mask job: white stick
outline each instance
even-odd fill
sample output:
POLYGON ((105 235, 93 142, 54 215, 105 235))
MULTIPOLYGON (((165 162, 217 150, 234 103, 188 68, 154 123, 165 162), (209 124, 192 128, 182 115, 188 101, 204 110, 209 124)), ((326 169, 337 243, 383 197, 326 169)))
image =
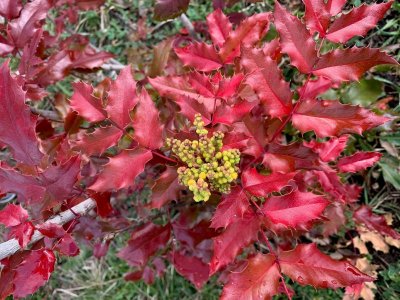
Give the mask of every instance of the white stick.
MULTIPOLYGON (((96 202, 93 199, 89 198, 68 210, 64 211, 50 219, 45 222, 44 224, 54 223, 59 225, 63 225, 76 218, 75 214, 82 215, 86 214, 96 206, 96 202)), ((0 244, 0 260, 1 260, 12 255, 21 249, 20 245, 16 239, 12 239, 7 241, 0 244)), ((36 229, 29 244, 30 245, 40 240, 45 237, 36 229)))

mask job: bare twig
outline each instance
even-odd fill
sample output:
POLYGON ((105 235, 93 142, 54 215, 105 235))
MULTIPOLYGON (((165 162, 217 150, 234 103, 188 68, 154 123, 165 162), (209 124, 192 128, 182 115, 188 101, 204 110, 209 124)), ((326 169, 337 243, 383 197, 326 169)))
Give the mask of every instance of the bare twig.
POLYGON ((38 109, 34 107, 30 107, 32 113, 38 115, 39 115, 52 121, 57 122, 63 122, 63 121, 57 113, 53 111, 47 110, 38 109))
MULTIPOLYGON (((63 225, 76 218, 73 212, 81 216, 86 214, 96 206, 96 202, 93 199, 89 198, 84 201, 73 207, 72 206, 73 213, 71 209, 64 211, 50 219, 43 224, 55 223, 53 224, 63 225)), ((12 239, 7 241, 0 244, 0 260, 1 260, 14 254, 21 249, 20 245, 16 239, 12 239)), ((36 229, 29 244, 31 245, 42 239, 44 236, 36 229)))
POLYGON ((184 26, 187 30, 190 36, 196 40, 199 41, 199 39, 197 35, 193 25, 189 18, 188 18, 186 14, 182 13, 184 14, 181 14, 180 19, 184 26))

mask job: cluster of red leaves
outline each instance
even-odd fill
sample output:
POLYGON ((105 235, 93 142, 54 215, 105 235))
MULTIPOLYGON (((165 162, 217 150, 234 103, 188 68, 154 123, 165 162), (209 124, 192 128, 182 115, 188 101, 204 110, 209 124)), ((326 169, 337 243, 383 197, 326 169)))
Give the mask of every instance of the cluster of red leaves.
POLYGON ((11 294, 21 298, 34 292, 48 280, 56 260, 54 253, 70 256, 78 254, 79 250, 71 234, 93 245, 95 257, 105 256, 109 245, 106 234, 134 227, 127 245, 117 254, 135 269, 125 279, 135 281, 141 279, 150 284, 164 273, 166 261, 172 263, 177 271, 200 289, 216 272, 224 284, 222 299, 267 299, 282 292, 290 298, 293 292, 285 283, 283 274, 299 284, 322 288, 357 287, 373 279, 346 261, 336 261, 312 244, 298 243, 305 233, 326 237, 337 232, 346 223, 345 210, 353 211, 355 221, 381 233, 397 239, 400 235, 388 226, 384 218, 373 213, 369 207, 357 204, 361 188, 342 181, 343 174, 364 170, 380 159, 380 153, 359 151, 350 156, 341 156, 351 133, 358 134, 391 120, 361 107, 341 104, 339 100, 319 100, 321 93, 344 82, 357 80, 370 68, 380 64, 398 64, 395 60, 379 49, 338 47, 356 35, 364 35, 381 19, 392 3, 365 5, 340 15, 344 1, 307 0, 304 23, 276 2, 274 13, 260 13, 246 18, 236 26, 219 8, 207 17, 208 32, 212 43, 193 41, 181 47, 181 37, 176 38, 174 52, 180 61, 171 59, 165 76, 135 81, 128 65, 114 81, 107 78, 95 86, 81 82, 73 83, 74 92, 61 122, 53 122, 45 117, 34 117, 26 101, 41 99, 47 86, 61 79, 73 70, 99 67, 109 54, 94 52, 87 40, 75 35, 60 41, 66 19, 74 22, 77 8, 86 9, 99 5, 103 1, 54 1, 34 0, 22 6, 20 1, 2 1, 0 13, 7 21, 1 43, 2 54, 21 55, 18 76, 11 76, 7 62, 0 69, 0 142, 4 150, 0 171, 0 191, 17 193, 19 205, 9 204, 0 213, 0 222, 9 227, 8 238, 16 238, 23 250, 1 261, 0 300, 11 294), (177 182, 179 163, 163 145, 166 136, 178 139, 192 138, 190 123, 196 114, 201 114, 208 130, 225 132, 224 149, 236 148, 241 151, 240 176, 229 195, 214 193, 208 203, 194 203, 191 194, 177 182), (98 217, 81 217, 63 226, 40 224, 56 213, 67 209, 89 197, 96 201, 98 217), (142 219, 141 224, 132 224, 126 217, 126 204, 110 202, 151 187, 149 202, 136 202, 132 208, 142 219), (60 11, 56 37, 44 31, 42 25, 49 8, 58 9, 66 4, 70 9, 60 11), (297 70, 304 83, 296 90, 290 89, 294 83, 283 80, 282 65, 297 70), (287 143, 283 132, 289 123, 299 134, 293 143, 287 143), (276 27, 280 37, 264 42, 271 23, 276 27), (42 241, 30 244, 35 229, 46 237, 42 241), (335 50, 323 53, 324 42, 329 42, 335 50), (308 141, 298 136, 311 131, 315 134, 308 141), (55 43, 62 46, 60 51, 55 51, 55 43))

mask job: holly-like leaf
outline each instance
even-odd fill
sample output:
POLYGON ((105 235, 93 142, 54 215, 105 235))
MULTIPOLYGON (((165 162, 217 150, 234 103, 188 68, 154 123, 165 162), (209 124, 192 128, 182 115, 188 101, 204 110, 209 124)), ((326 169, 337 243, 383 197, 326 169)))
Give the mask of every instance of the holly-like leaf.
POLYGON ((38 24, 46 18, 48 12, 52 5, 50 0, 36 0, 27 3, 23 8, 20 14, 19 18, 15 19, 9 23, 10 31, 14 45, 19 48, 23 48, 29 41, 33 36, 38 29, 39 28, 38 24))
POLYGON ((173 252, 173 263, 176 270, 180 275, 184 277, 192 283, 193 283, 199 291, 207 281, 209 277, 209 266, 202 261, 198 257, 184 255, 183 253, 177 252, 173 252))
POLYGON ((329 256, 319 251, 316 245, 313 243, 311 244, 299 244, 294 250, 280 253, 279 260, 282 272, 293 280, 302 285, 311 285, 317 288, 335 288, 348 286, 374 280, 373 278, 363 273, 346 261, 338 261, 333 259, 329 256))
POLYGON ((134 231, 131 236, 127 246, 120 251, 117 256, 122 259, 128 262, 129 265, 136 267, 143 267, 147 262, 150 257, 158 250, 164 247, 168 241, 170 237, 170 226, 159 226, 149 222, 134 231))
POLYGON ((334 16, 341 12, 344 5, 347 1, 348 0, 328 0, 326 4, 327 9, 332 17, 333 16, 334 16))
POLYGON ((155 4, 154 12, 154 16, 156 20, 160 20, 160 21, 177 17, 186 11, 189 5, 190 0, 157 0, 155 4))
POLYGON ((327 29, 330 23, 330 18, 331 16, 325 3, 324 0, 303 0, 305 7, 305 18, 306 24, 312 33, 317 32, 320 34, 320 37, 324 37, 327 29))
POLYGON ((264 255, 259 253, 257 255, 249 259, 246 268, 242 271, 237 272, 235 271, 229 274, 228 278, 228 282, 224 287, 221 297, 221 300, 263 300, 272 299, 273 296, 278 293, 279 280, 281 275, 275 258, 276 257, 271 254, 264 255))
POLYGON ((213 239, 214 243, 214 253, 210 265, 210 273, 213 274, 221 268, 234 261, 236 257, 244 248, 257 239, 257 235, 260 228, 260 221, 257 215, 253 211, 249 210, 243 214, 243 218, 237 220, 233 223, 231 223, 223 233, 213 239))
POLYGON ((280 118, 289 114, 292 106, 292 93, 289 86, 289 83, 283 80, 280 69, 278 67, 277 62, 273 60, 269 57, 264 55, 263 51, 259 49, 255 49, 243 48, 242 53, 241 62, 247 73, 246 79, 245 83, 249 85, 255 92, 258 96, 261 102, 265 107, 267 113, 273 117, 278 117, 280 118))
POLYGON ((8 204, 7 206, 0 211, 0 223, 5 225, 6 227, 10 227, 19 225, 25 222, 29 217, 28 213, 22 206, 13 204, 8 204))
POLYGON ((108 104, 106 109, 109 119, 121 129, 124 129, 131 121, 130 117, 130 113, 137 104, 139 99, 136 94, 136 83, 132 76, 131 66, 127 66, 121 71, 116 80, 112 82, 109 92, 108 97, 108 104))
POLYGON ((133 185, 136 177, 144 171, 145 164, 152 159, 152 154, 150 150, 146 150, 142 148, 136 148, 132 150, 124 150, 116 156, 112 157, 108 163, 107 163, 95 182, 88 188, 97 192, 103 192, 111 190, 116 190, 126 188, 133 185))
POLYGON ((45 192, 45 188, 41 186, 39 181, 34 177, 26 175, 23 175, 16 171, 10 170, 0 169, 0 190, 3 194, 8 192, 17 194, 19 202, 23 202, 31 204, 41 202, 45 192))
POLYGON ((318 153, 321 160, 325 162, 327 162, 335 160, 345 148, 349 137, 348 135, 343 135, 339 137, 340 138, 334 137, 330 138, 330 140, 325 142, 317 142, 313 140, 309 143, 305 143, 306 146, 312 148, 313 150, 314 151, 318 153))
POLYGON ((353 9, 347 14, 343 14, 333 22, 333 23, 330 27, 326 38, 331 41, 339 43, 345 43, 349 40, 355 36, 363 36, 370 30, 375 27, 378 22, 382 19, 387 11, 392 5, 393 1, 388 1, 390 2, 385 3, 366 5, 362 5, 353 9))
POLYGON ((216 45, 220 47, 224 44, 229 35, 232 30, 232 25, 227 16, 223 13, 221 9, 217 9, 212 13, 208 15, 206 19, 210 35, 214 45, 216 45))
POLYGON ((89 134, 82 134, 77 142, 74 143, 74 149, 79 151, 88 155, 99 155, 103 153, 107 149, 115 145, 124 133, 120 129, 114 126, 109 126, 107 127, 100 127, 96 128, 94 132, 89 134))
POLYGON ((159 112, 155 106, 153 101, 145 89, 142 90, 139 96, 139 103, 132 121, 132 124, 134 128, 134 137, 137 142, 142 146, 151 149, 155 149, 160 148, 163 144, 162 133, 163 135, 163 126, 160 121, 159 112))
POLYGON ((200 103, 209 103, 210 106, 214 104, 214 97, 206 97, 193 90, 191 86, 188 85, 188 80, 182 77, 176 77, 157 77, 149 80, 152 86, 158 91, 160 95, 172 99, 177 102, 181 102, 188 101, 188 99, 194 100, 200 103))
POLYGON ((35 132, 36 118, 32 115, 29 108, 25 103, 25 93, 22 89, 22 87, 18 85, 17 80, 11 77, 8 62, 5 62, 0 69, 0 142, 8 145, 11 149, 12 154, 16 160, 31 165, 38 165, 44 155, 39 150, 38 141, 35 132))
POLYGON ((101 100, 93 95, 93 88, 92 86, 82 82, 73 83, 74 93, 70 100, 70 104, 71 108, 77 112, 81 116, 87 120, 91 122, 96 122, 101 121, 107 118, 107 115, 102 105, 101 100))
POLYGON ((381 158, 382 154, 377 152, 358 152, 353 155, 341 158, 338 162, 337 166, 338 166, 340 172, 348 172, 355 173, 361 170, 363 170, 375 164, 381 158))
POLYGON ((321 57, 316 64, 313 70, 313 74, 320 76, 324 76, 336 82, 349 81, 358 80, 366 71, 375 66, 383 64, 391 64, 398 65, 395 59, 394 59, 384 52, 383 52, 376 48, 360 48, 352 47, 354 48, 339 49, 329 52, 321 57))
POLYGON ((21 248, 25 248, 29 243, 30 242, 34 232, 35 228, 31 222, 26 222, 13 227, 12 227, 8 235, 8 239, 15 238, 18 242, 21 248))
POLYGON ((178 182, 178 174, 175 167, 166 166, 168 167, 157 180, 153 186, 152 189, 151 203, 148 205, 152 208, 160 209, 164 205, 170 201, 178 199, 179 194, 181 187, 178 182))
POLYGON ((371 207, 364 205, 357 209, 353 215, 353 216, 357 223, 363 224, 369 229, 373 231, 377 231, 383 235, 389 236, 395 239, 400 239, 400 234, 388 225, 384 216, 380 216, 373 213, 371 207))
POLYGON ((301 103, 296 111, 293 115, 292 120, 293 125, 303 133, 313 130, 318 137, 338 136, 345 133, 353 133, 362 134, 364 131, 383 124, 391 119, 385 117, 376 115, 370 111, 357 106, 345 105, 341 104, 339 101, 333 100, 320 101, 314 100, 306 100, 301 103))
POLYGON ((62 164, 55 166, 51 166, 43 172, 40 177, 41 181, 41 185, 46 188, 46 193, 53 199, 57 199, 58 202, 61 202, 73 194, 73 187, 77 181, 77 177, 80 171, 80 167, 81 161, 78 155, 71 158, 66 162, 62 164))
POLYGON ((43 250, 32 251, 25 257, 23 261, 16 269, 14 280, 13 280, 15 288, 13 293, 14 297, 23 298, 29 295, 34 293, 37 289, 45 284, 48 280, 51 274, 54 270, 54 267, 56 259, 53 251, 45 249, 41 249, 43 250))
POLYGON ((302 86, 299 90, 299 94, 302 95, 302 99, 312 99, 316 98, 321 94, 325 92, 330 88, 334 85, 333 84, 332 81, 324 77, 320 77, 315 80, 310 80, 307 85, 308 86, 302 86))
POLYGON ((222 199, 217 208, 213 216, 211 225, 210 227, 217 229, 222 227, 225 228, 232 223, 234 223, 242 219, 244 214, 247 210, 249 206, 249 202, 245 193, 240 187, 234 187, 228 195, 222 197, 222 199))
POLYGON ((251 47, 262 39, 263 35, 265 34, 269 27, 269 22, 271 18, 271 13, 260 13, 247 18, 233 31, 231 31, 223 46, 221 48, 219 55, 224 63, 232 63, 234 58, 240 55, 241 44, 246 47, 251 47))
POLYGON ((2 0, 4 1, 0 1, 0 15, 9 20, 16 18, 19 14, 22 7, 22 1, 20 0, 2 0))
POLYGON ((311 72, 314 65, 317 60, 317 54, 315 42, 309 32, 299 19, 291 14, 276 1, 274 14, 275 24, 280 36, 282 51, 287 54, 288 54, 291 60, 291 64, 298 68, 300 72, 305 73, 311 72))
POLYGON ((230 125, 234 123, 242 120, 258 103, 258 101, 249 102, 245 100, 238 102, 232 106, 226 105, 222 105, 218 106, 216 110, 212 120, 214 124, 220 123, 230 125))
POLYGON ((253 195, 263 197, 267 196, 269 193, 279 191, 285 186, 287 186, 289 181, 293 179, 296 173, 295 172, 284 174, 277 173, 273 173, 269 175, 263 175, 259 174, 255 168, 246 170, 242 174, 242 184, 244 189, 253 195))
POLYGON ((307 229, 311 221, 319 218, 329 203, 326 199, 321 196, 308 192, 304 193, 296 190, 289 194, 282 196, 274 196, 267 199, 262 209, 266 216, 271 220, 273 224, 281 224, 285 226, 297 229, 307 229))
POLYGON ((309 148, 306 147, 300 143, 294 143, 287 145, 281 145, 274 143, 270 143, 265 147, 265 151, 263 157, 263 164, 268 167, 274 172, 279 172, 286 173, 293 172, 299 169, 311 169, 318 168, 319 164, 319 159, 318 155, 309 148))
POLYGON ((212 71, 218 69, 222 67, 222 63, 213 45, 209 45, 205 43, 200 43, 197 42, 181 48, 175 48, 175 52, 185 66, 189 66, 194 68, 199 71, 207 72, 212 71))

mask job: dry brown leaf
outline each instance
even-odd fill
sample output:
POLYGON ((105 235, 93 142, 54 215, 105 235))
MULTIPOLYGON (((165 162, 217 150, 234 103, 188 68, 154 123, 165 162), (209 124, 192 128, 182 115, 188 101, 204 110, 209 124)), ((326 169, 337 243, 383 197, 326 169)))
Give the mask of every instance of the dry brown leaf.
POLYGON ((393 239, 393 238, 389 236, 385 236, 385 241, 386 243, 399 249, 400 249, 400 240, 396 239, 393 239))
POLYGON ((384 253, 388 253, 389 251, 389 247, 382 235, 379 234, 374 232, 368 231, 366 232, 364 232, 360 233, 360 238, 364 243, 371 242, 375 250, 380 251, 382 251, 384 253))
POLYGON ((356 237, 354 238, 353 239, 353 243, 356 248, 360 251, 360 254, 368 254, 369 252, 365 244, 360 238, 361 237, 356 237))

